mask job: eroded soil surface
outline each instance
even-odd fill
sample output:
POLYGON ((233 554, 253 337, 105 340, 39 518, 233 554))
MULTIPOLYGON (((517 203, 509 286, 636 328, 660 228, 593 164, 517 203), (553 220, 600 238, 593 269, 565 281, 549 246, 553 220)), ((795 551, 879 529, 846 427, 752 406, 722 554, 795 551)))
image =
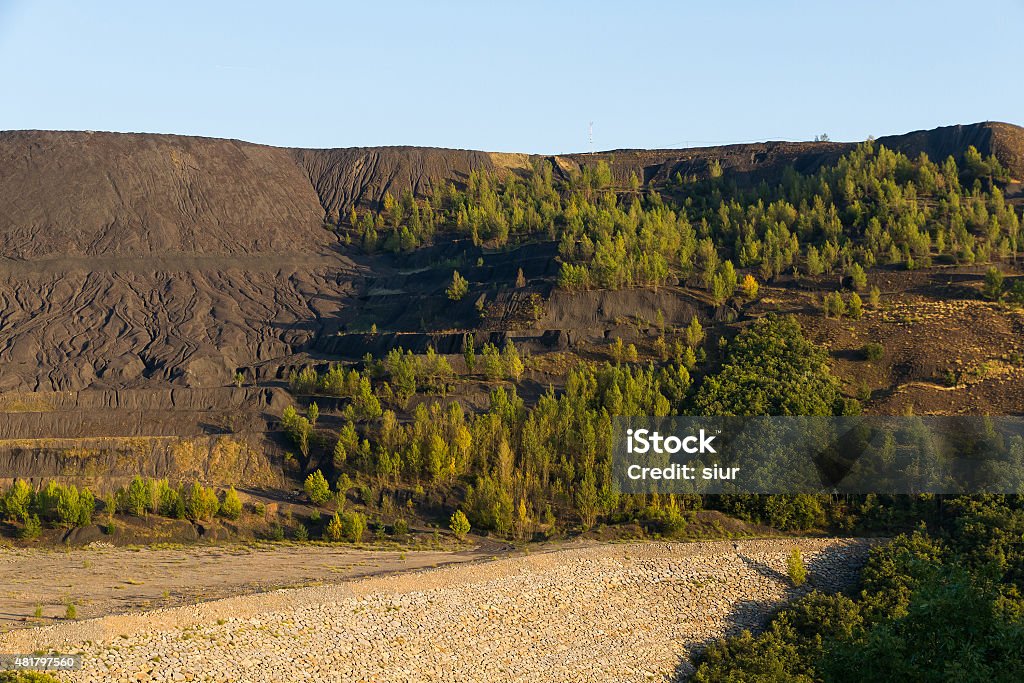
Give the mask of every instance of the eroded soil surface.
POLYGON ((63 550, 25 549, 0 549, 0 623, 4 628, 23 627, 58 622, 65 617, 68 602, 74 602, 78 618, 90 618, 136 610, 170 607, 286 587, 340 582, 366 576, 431 567, 486 558, 504 550, 503 544, 484 541, 460 551, 430 550, 363 550, 351 547, 304 544, 300 546, 280 544, 173 547, 168 549, 96 547, 63 550), (42 609, 42 618, 33 618, 37 607, 42 609))

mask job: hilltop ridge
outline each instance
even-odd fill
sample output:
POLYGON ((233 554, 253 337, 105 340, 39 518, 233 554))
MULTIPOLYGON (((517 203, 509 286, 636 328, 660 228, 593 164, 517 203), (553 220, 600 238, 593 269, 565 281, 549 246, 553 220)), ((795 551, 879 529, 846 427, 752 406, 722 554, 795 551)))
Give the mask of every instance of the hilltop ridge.
MULTIPOLYGON (((376 207, 388 191, 396 196, 407 189, 420 195, 437 182, 463 182, 473 170, 505 171, 526 169, 538 158, 548 159, 562 175, 600 160, 608 161, 616 178, 625 182, 633 172, 646 184, 658 184, 678 174, 704 176, 714 160, 719 162, 727 176, 741 183, 776 179, 788 165, 804 173, 834 162, 858 143, 844 142, 767 142, 714 147, 656 150, 617 150, 588 154, 532 155, 421 147, 366 147, 331 149, 290 149, 222 139, 156 134, 34 131, 9 131, 0 133, 0 257, 29 259, 56 255, 241 254, 324 251, 333 237, 320 228, 325 220, 335 222, 353 206, 376 207)), ((1010 124, 986 122, 878 138, 880 144, 913 156, 923 151, 933 158, 958 157, 972 144, 984 155, 993 154, 1018 178, 1024 177, 1024 129, 1010 124)))

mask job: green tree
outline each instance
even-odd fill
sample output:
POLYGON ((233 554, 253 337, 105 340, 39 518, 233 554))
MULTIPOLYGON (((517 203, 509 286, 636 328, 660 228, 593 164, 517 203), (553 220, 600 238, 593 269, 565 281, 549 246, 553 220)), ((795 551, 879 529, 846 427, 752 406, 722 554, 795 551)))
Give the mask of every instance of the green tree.
POLYGON ((856 263, 852 263, 848 268, 846 274, 850 281, 854 290, 859 291, 863 290, 867 285, 867 277, 863 267, 856 263))
POLYGON ((868 302, 872 309, 878 309, 880 302, 881 294, 879 288, 876 286, 872 286, 869 291, 869 298, 868 302))
POLYGON ((463 352, 467 368, 470 373, 473 373, 476 365, 475 342, 473 333, 468 333, 465 339, 463 352))
POLYGON ((28 482, 21 479, 16 479, 9 488, 4 501, 4 505, 7 519, 12 520, 23 520, 28 516, 32 498, 32 489, 28 482))
POLYGON ((997 300, 1001 298, 1003 293, 1004 276, 998 268, 991 267, 986 271, 983 288, 983 293, 985 297, 993 300, 997 300))
POLYGON ((469 532, 471 528, 470 522, 462 510, 457 510, 450 516, 449 527, 454 534, 459 540, 463 540, 469 532))
POLYGON ((858 320, 862 317, 863 311, 863 306, 861 297, 855 292, 851 294, 847 309, 850 318, 858 320))
POLYGON ((459 301, 469 292, 469 282, 459 274, 457 270, 453 272, 452 280, 446 291, 448 298, 453 301, 459 301))
POLYGON ((823 299, 823 313, 826 318, 832 317, 839 318, 846 313, 846 306, 841 295, 837 292, 828 292, 823 299))
POLYGON ((807 340, 795 318, 769 314, 746 329, 730 342, 723 368, 716 374, 705 378, 694 400, 700 415, 830 415, 835 413, 840 398, 838 380, 830 373, 827 353, 807 340))
POLYGON ((801 587, 806 581, 807 577, 807 572, 803 557, 799 549, 794 548, 787 559, 787 570, 789 578, 794 587, 801 587))
POLYGON ((324 534, 327 540, 334 542, 339 542, 344 539, 344 527, 340 515, 335 513, 325 529, 324 534))
POLYGON ((744 297, 750 300, 756 299, 759 289, 759 285, 755 277, 748 273, 743 279, 741 287, 744 297))
POLYGON ((185 517, 193 522, 211 519, 216 516, 219 509, 219 500, 214 489, 203 486, 198 482, 194 482, 190 487, 185 488, 182 496, 184 504, 185 517))
POLYGON ((153 494, 152 483, 148 480, 136 475, 127 487, 120 490, 118 506, 130 514, 139 517, 145 516, 153 501, 153 494))
POLYGON ((315 505, 321 505, 327 502, 331 496, 330 486, 322 472, 319 469, 308 475, 304 483, 304 490, 311 503, 315 505))
POLYGON ((525 368, 523 361, 522 361, 512 340, 508 340, 503 351, 503 358, 505 370, 508 376, 513 380, 518 382, 521 378, 525 368))
POLYGON ((220 505, 220 514, 224 517, 230 520, 236 520, 240 517, 242 510, 242 504, 237 492, 233 486, 224 491, 223 499, 220 505))
POLYGON ((366 520, 365 516, 358 512, 354 511, 342 514, 341 519, 343 537, 350 542, 357 543, 361 541, 366 529, 366 520))

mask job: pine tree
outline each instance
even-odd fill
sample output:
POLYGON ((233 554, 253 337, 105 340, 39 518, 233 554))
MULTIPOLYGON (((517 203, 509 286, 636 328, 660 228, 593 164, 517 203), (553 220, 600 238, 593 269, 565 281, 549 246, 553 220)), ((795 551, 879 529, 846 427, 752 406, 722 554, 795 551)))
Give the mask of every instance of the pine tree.
POLYGON ((459 540, 463 540, 471 529, 471 525, 464 512, 460 509, 455 511, 450 517, 449 528, 459 540))

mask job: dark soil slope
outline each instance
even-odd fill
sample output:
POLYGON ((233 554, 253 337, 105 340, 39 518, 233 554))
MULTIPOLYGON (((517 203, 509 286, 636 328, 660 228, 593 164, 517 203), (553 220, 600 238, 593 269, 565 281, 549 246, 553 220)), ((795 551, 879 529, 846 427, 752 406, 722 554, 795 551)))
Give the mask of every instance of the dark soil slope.
POLYGON ((478 151, 415 147, 379 147, 312 150, 293 150, 294 158, 307 174, 319 197, 326 218, 335 221, 353 205, 377 207, 387 192, 397 197, 407 189, 421 196, 433 185, 449 181, 462 184, 473 170, 499 171, 512 168, 529 169, 529 155, 491 153, 478 151))
POLYGON ((69 132, 0 132, 0 255, 9 258, 28 258, 59 254, 97 254, 140 255, 174 253, 252 253, 315 248, 326 242, 318 196, 287 150, 233 141, 180 136, 69 132))

